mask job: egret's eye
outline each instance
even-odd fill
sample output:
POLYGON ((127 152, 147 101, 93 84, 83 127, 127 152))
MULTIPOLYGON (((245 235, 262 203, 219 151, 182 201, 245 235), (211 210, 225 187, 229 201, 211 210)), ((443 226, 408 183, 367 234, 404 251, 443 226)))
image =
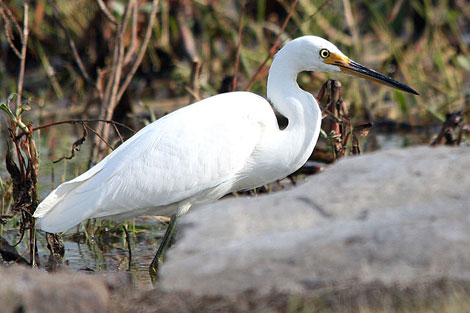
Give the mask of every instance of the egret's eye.
POLYGON ((330 52, 326 49, 324 49, 320 50, 320 53, 319 53, 322 58, 324 59, 329 57, 330 56, 330 52))

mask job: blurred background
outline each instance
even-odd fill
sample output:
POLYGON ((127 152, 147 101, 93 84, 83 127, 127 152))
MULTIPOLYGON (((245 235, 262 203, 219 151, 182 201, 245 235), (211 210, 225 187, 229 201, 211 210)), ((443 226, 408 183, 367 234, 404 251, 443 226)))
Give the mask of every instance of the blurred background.
MULTIPOLYGON (((158 2, 157 13, 152 28, 152 35, 141 64, 116 109, 114 117, 120 120, 138 113, 148 106, 158 117, 194 100, 188 91, 194 60, 200 62, 197 96, 201 98, 232 89, 230 78, 234 76, 240 18, 243 13, 240 61, 236 90, 250 90, 265 96, 268 62, 254 83, 249 84, 279 35, 282 43, 303 35, 312 34, 324 37, 334 43, 346 54, 358 62, 407 83, 421 93, 420 97, 409 96, 397 91, 360 80, 341 77, 343 96, 357 112, 357 118, 364 114, 370 114, 373 120, 389 120, 416 125, 431 124, 451 111, 468 110, 470 89, 470 7, 465 0, 382 1, 316 0, 283 1, 248 0, 242 9, 243 1, 205 1, 173 0, 158 2), (292 15, 284 29, 281 27, 292 9, 292 15)), ((74 114, 81 117, 95 116, 101 104, 95 89, 82 75, 68 43, 73 41, 91 82, 95 82, 98 76, 112 66, 116 27, 105 15, 96 0, 54 1, 39 0, 30 2, 29 15, 30 30, 27 51, 23 96, 30 99, 34 109, 49 114, 74 114)), ((6 29, 8 24, 3 16, 3 29, 0 33, 0 99, 6 99, 16 88, 20 61, 8 44, 6 29)), ((136 0, 136 25, 129 25, 124 34, 125 47, 138 46, 143 37, 152 3, 148 1, 136 0)), ((316 94, 329 75, 317 73, 299 76, 300 87, 316 94)), ((122 19, 127 1, 104 1, 111 15, 118 21, 122 19)), ((23 1, 2 1, 20 24, 23 19, 23 1)), ((11 41, 18 46, 20 42, 14 26, 10 25, 13 30, 11 41)), ((128 58, 135 58, 137 51, 133 51, 128 58)))

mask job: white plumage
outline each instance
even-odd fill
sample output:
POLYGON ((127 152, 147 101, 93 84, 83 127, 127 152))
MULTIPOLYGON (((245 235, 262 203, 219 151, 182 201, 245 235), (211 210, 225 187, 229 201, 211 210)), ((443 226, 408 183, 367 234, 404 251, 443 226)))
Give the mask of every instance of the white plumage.
MULTIPOLYGON (((297 73, 304 70, 337 72, 349 70, 348 74, 354 74, 353 62, 343 55, 333 44, 319 37, 304 36, 290 42, 276 55, 270 70, 267 88, 268 97, 273 105, 289 122, 286 129, 280 130, 270 103, 258 95, 247 92, 232 92, 213 96, 178 110, 145 127, 110 154, 98 164, 80 176, 59 186, 41 202, 35 213, 38 227, 51 233, 62 232, 89 218, 101 218, 122 219, 143 214, 168 215, 185 213, 191 206, 216 200, 230 192, 257 187, 284 177, 301 167, 311 154, 318 138, 321 121, 321 112, 313 96, 299 88, 296 82, 297 73), (328 52, 328 58, 324 52, 325 48, 328 52)), ((392 85, 399 82, 382 78, 383 82, 392 85)), ((394 87, 404 89, 403 84, 394 87)), ((370 75, 375 80, 380 80, 376 76, 370 75)))

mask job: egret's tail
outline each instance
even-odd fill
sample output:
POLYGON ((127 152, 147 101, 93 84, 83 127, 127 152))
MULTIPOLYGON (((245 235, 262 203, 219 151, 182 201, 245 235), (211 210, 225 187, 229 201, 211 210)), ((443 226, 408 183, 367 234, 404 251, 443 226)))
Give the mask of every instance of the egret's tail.
POLYGON ((96 207, 96 199, 93 194, 88 195, 84 198, 82 193, 87 189, 87 184, 93 176, 99 172, 100 168, 95 167, 76 178, 70 181, 63 183, 54 190, 39 204, 33 216, 37 218, 36 225, 38 228, 51 233, 57 233, 65 231, 85 220, 91 217, 92 213, 92 209, 96 207))

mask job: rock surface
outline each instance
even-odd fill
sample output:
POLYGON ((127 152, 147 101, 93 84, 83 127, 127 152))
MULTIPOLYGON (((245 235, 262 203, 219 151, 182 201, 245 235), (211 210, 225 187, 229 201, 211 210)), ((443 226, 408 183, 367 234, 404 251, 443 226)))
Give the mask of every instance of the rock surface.
POLYGON ((470 281, 470 148, 428 147, 416 147, 407 149, 383 151, 342 160, 299 186, 290 190, 249 199, 234 198, 196 209, 179 219, 177 242, 168 253, 166 262, 161 269, 161 287, 165 290, 191 291, 196 294, 219 295, 237 294, 247 290, 256 290, 267 293, 273 290, 299 292, 374 283, 386 286, 408 286, 414 283, 436 281, 443 279, 470 281))
POLYGON ((55 273, 52 275, 46 272, 21 266, 13 266, 9 267, 0 267, 0 312, 5 313, 16 313, 20 312, 27 313, 53 313, 57 312, 78 313, 98 313, 107 312, 110 302, 110 298, 111 292, 123 287, 130 287, 130 280, 126 279, 125 275, 111 275, 107 278, 102 276, 73 273, 55 273))
POLYGON ((13 265, 9 267, 0 267, 0 313, 7 313, 95 313, 126 313, 130 312, 163 313, 184 313, 193 312, 216 313, 253 313, 316 312, 320 313, 335 312, 367 312, 374 313, 387 312, 391 313, 406 312, 470 312, 470 285, 459 281, 442 281, 432 284, 419 284, 408 288, 390 289, 375 284, 340 290, 332 290, 321 295, 295 294, 278 292, 262 295, 252 291, 228 296, 195 295, 190 292, 165 291, 158 288, 149 290, 133 289, 128 276, 124 272, 102 275, 68 272, 59 272, 47 273, 41 270, 13 265))

